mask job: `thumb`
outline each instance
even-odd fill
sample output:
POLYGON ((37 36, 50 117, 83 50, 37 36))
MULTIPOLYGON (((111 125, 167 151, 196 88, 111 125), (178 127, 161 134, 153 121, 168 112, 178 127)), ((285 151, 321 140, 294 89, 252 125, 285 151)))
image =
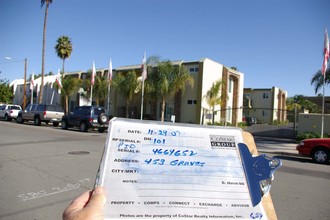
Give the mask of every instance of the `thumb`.
POLYGON ((93 191, 88 203, 86 207, 100 211, 102 211, 106 202, 106 197, 104 188, 101 186, 97 186, 93 191))

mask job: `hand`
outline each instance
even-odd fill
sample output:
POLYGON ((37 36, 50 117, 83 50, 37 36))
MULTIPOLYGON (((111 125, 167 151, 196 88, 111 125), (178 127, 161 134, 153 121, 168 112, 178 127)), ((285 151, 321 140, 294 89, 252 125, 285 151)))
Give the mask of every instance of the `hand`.
POLYGON ((63 220, 102 220, 104 219, 103 212, 106 199, 104 188, 102 186, 98 186, 92 191, 88 191, 84 193, 75 199, 64 211, 62 216, 63 220))

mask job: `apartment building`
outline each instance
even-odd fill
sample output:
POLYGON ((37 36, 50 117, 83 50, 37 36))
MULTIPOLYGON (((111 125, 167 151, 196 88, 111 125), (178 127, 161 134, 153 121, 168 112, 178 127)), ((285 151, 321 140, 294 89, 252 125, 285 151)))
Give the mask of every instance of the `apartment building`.
POLYGON ((244 108, 243 115, 247 117, 252 117, 256 118, 258 122, 265 123, 272 123, 275 121, 282 122, 286 121, 287 117, 287 110, 286 106, 287 92, 276 87, 260 89, 244 88, 244 105, 243 103, 244 108))
MULTIPOLYGON (((207 92, 217 80, 222 80, 222 84, 221 93, 224 94, 220 105, 215 107, 215 122, 224 122, 235 125, 242 121, 243 109, 243 100, 244 74, 240 72, 227 67, 208 58, 204 58, 196 61, 172 61, 173 65, 182 65, 187 68, 194 80, 193 87, 187 86, 184 93, 179 93, 174 97, 168 97, 166 101, 165 114, 165 120, 170 121, 175 117, 176 122, 199 124, 206 124, 212 121, 210 116, 212 111, 205 98, 207 92)), ((110 98, 110 114, 116 117, 125 117, 125 112, 126 102, 119 92, 111 87, 110 98)), ((153 120, 160 120, 161 116, 161 105, 160 101, 155 102, 145 97, 143 109, 143 118, 153 120)), ((53 87, 55 80, 54 76, 46 76, 44 81, 49 82, 44 89, 50 91, 44 91, 43 100, 47 103, 54 102, 55 99, 59 104, 57 91, 53 87)), ((130 104, 129 112, 133 118, 140 118, 141 112, 141 93, 137 93, 130 104)), ((77 94, 70 97, 69 105, 69 109, 73 109, 75 106, 90 104, 90 101, 83 95, 84 91, 80 90, 77 94)), ((116 74, 123 73, 134 70, 139 77, 141 74, 141 65, 136 65, 120 66, 113 70, 113 77, 116 77, 116 74)), ((71 75, 86 80, 91 72, 90 71, 79 71, 67 73, 64 75, 71 75)), ((21 91, 22 81, 17 80, 13 85, 16 91, 21 91)), ((108 69, 97 69, 96 72, 101 75, 107 74, 108 69)), ((22 97, 22 93, 15 92, 15 99, 20 105, 19 101, 22 97)), ((95 98, 93 96, 93 105, 95 98)))

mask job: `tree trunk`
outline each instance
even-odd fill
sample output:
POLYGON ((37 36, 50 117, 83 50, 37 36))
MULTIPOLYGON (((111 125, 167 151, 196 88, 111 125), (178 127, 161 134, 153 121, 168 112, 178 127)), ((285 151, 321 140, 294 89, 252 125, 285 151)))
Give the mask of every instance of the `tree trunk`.
POLYGON ((212 109, 212 125, 214 125, 214 106, 212 109))
POLYGON ((68 114, 69 110, 68 109, 68 102, 69 98, 67 94, 65 97, 65 115, 68 114))
POLYGON ((126 118, 129 118, 129 101, 127 98, 126 105, 126 118))
POLYGON ((163 96, 162 99, 161 116, 161 121, 164 122, 165 107, 165 96, 163 96))
POLYGON ((65 72, 64 71, 65 59, 63 59, 62 64, 62 71, 63 77, 65 72))
POLYGON ((49 4, 46 0, 46 5, 44 21, 43 33, 43 37, 42 54, 42 72, 41 70, 42 76, 40 88, 38 100, 38 103, 41 104, 42 102, 43 91, 44 83, 44 64, 45 56, 46 38, 46 27, 47 25, 48 9, 49 4))

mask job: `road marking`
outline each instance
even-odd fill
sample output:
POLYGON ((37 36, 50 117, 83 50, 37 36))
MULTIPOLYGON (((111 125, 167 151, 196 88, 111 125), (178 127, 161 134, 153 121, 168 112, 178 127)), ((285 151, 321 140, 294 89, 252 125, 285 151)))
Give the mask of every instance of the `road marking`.
POLYGON ((83 184, 91 181, 90 180, 89 178, 88 178, 84 178, 86 179, 82 179, 73 184, 72 183, 68 183, 63 187, 54 187, 48 190, 41 190, 37 192, 30 192, 23 194, 18 195, 17 197, 20 198, 23 202, 31 200, 37 199, 48 196, 65 192, 76 189, 80 188, 82 183, 83 184))

